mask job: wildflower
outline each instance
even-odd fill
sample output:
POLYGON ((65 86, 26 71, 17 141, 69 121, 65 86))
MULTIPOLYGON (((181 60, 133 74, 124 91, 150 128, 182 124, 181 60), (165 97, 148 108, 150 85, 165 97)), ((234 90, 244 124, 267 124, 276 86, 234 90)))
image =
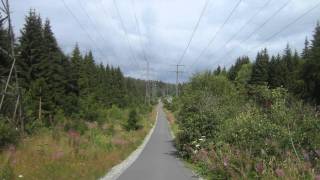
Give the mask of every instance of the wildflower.
POLYGON ((23 174, 22 176, 21 174, 17 177, 22 178, 23 178, 23 174))
POLYGON ((303 156, 305 161, 309 161, 310 159, 310 155, 309 157, 308 151, 307 153, 304 149, 303 151, 303 156))
POLYGON ((64 152, 62 151, 56 151, 58 152, 54 152, 52 155, 52 159, 56 160, 62 158, 64 156, 64 152))
POLYGON ((263 162, 258 162, 260 163, 256 164, 255 168, 258 173, 261 174, 262 174, 264 170, 264 166, 263 162))
POLYGON ((223 164, 226 168, 228 165, 228 158, 226 157, 225 156, 223 160, 223 164))
POLYGON ((285 174, 283 170, 278 168, 275 170, 275 172, 278 177, 282 177, 286 175, 285 174))
POLYGON ((204 139, 200 138, 199 141, 204 141, 204 139))
POLYGON ((197 149, 199 146, 200 148, 200 144, 196 144, 197 149))

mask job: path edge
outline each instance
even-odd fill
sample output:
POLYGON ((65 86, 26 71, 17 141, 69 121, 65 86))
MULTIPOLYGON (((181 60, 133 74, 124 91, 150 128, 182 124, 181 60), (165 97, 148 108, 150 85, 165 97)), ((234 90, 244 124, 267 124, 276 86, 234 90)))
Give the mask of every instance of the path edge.
POLYGON ((156 119, 152 128, 144 139, 142 144, 134 151, 124 160, 120 163, 112 168, 111 169, 104 177, 100 178, 100 180, 115 180, 120 177, 120 175, 134 163, 138 158, 142 152, 149 141, 153 133, 158 121, 158 110, 157 112, 156 119))
MULTIPOLYGON (((184 160, 180 158, 178 158, 183 164, 186 168, 190 169, 194 176, 198 177, 198 180, 206 180, 193 169, 186 164, 187 162, 184 160)), ((169 126, 169 129, 172 140, 173 139, 174 141, 176 137, 172 129, 172 127, 170 123, 168 122, 167 122, 169 126)), ((166 115, 167 117, 167 114, 166 115)))

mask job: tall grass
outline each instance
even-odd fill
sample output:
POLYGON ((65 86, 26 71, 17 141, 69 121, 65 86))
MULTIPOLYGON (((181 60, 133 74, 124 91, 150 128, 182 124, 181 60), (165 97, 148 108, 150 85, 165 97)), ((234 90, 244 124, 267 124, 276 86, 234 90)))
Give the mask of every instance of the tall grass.
POLYGON ((15 147, 4 149, 0 154, 0 179, 16 179, 22 177, 25 179, 96 179, 106 174, 109 169, 123 160, 140 144, 152 126, 155 118, 155 111, 140 116, 139 123, 144 127, 136 131, 125 131, 123 124, 128 116, 128 112, 122 110, 118 112, 118 110, 112 109, 108 120, 104 123, 100 125, 93 123, 87 124, 88 128, 82 135, 71 131, 65 131, 61 128, 49 129, 43 129, 30 137, 27 137, 15 147))

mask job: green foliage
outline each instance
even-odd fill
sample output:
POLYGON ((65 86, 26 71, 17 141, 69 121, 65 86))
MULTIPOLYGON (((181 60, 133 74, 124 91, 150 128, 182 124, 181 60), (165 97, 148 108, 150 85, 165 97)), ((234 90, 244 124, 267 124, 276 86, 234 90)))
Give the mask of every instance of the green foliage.
POLYGON ((319 62, 320 54, 320 27, 319 23, 318 23, 313 36, 313 39, 309 53, 306 59, 306 61, 303 67, 302 74, 302 79, 304 80, 305 84, 306 91, 305 94, 305 98, 314 103, 320 104, 320 60, 319 62))
POLYGON ((1 167, 0 165, 0 179, 4 180, 8 180, 15 179, 15 176, 14 171, 9 161, 8 161, 1 167))
POLYGON ((254 63, 252 71, 250 83, 253 84, 257 84, 262 85, 267 83, 268 79, 268 70, 269 56, 266 48, 260 52, 258 52, 255 63, 254 63))
POLYGON ((240 84, 244 84, 244 85, 248 84, 249 80, 250 81, 252 70, 252 64, 246 64, 242 65, 242 66, 238 72, 236 77, 235 80, 237 82, 240 84))
POLYGON ((128 131, 133 130, 137 130, 139 128, 138 121, 138 117, 136 109, 132 109, 131 111, 130 109, 129 115, 126 126, 126 128, 128 131))
POLYGON ((273 122, 263 113, 259 111, 260 110, 255 107, 246 106, 246 111, 239 114, 233 119, 228 119, 224 124, 224 132, 220 134, 219 140, 226 143, 231 144, 235 147, 245 151, 250 147, 251 153, 255 156, 272 156, 279 155, 283 152, 279 147, 284 144, 289 144, 288 138, 288 133, 285 127, 282 127, 273 122))
POLYGON ((8 121, 4 118, 0 117, 0 147, 2 147, 9 144, 13 144, 16 143, 17 140, 19 135, 17 130, 12 126, 11 126, 7 123, 4 121, 8 121))
MULTIPOLYGON (((30 10, 27 16, 16 45, 17 55, 17 61, 16 66, 19 79, 22 100, 21 119, 15 121, 17 126, 23 128, 29 133, 36 132, 38 128, 46 127, 53 128, 64 123, 65 119, 69 119, 67 129, 73 128, 77 130, 83 131, 82 120, 91 122, 96 121, 101 125, 107 121, 120 120, 124 120, 123 110, 132 107, 138 108, 142 112, 150 112, 150 106, 144 106, 146 81, 129 78, 124 77, 123 73, 119 67, 115 67, 108 65, 96 64, 93 54, 90 50, 86 53, 82 53, 78 43, 70 55, 65 55, 59 46, 51 27, 50 21, 47 19, 43 22, 39 14, 34 10, 30 10), (107 109, 111 109, 109 113, 107 109)), ((5 108, 1 108, 1 115, 11 118, 15 107, 16 97, 5 96, 5 108)), ((0 51, 0 75, 6 77, 10 68, 10 60, 6 54, 0 51)), ((8 51, 9 45, 8 31, 0 23, 0 47, 8 51)), ((163 82, 154 81, 161 89, 153 91, 153 103, 157 98, 166 86, 163 82)), ((10 93, 17 93, 13 91, 14 84, 10 84, 10 93)), ((3 89, 4 83, 0 83, 0 88, 3 89)))
POLYGON ((84 123, 86 122, 82 120, 72 121, 74 120, 69 120, 68 122, 67 120, 64 126, 65 131, 73 130, 79 132, 82 136, 88 129, 88 127, 86 123, 84 123))
MULTIPOLYGON (((316 153, 320 147, 320 140, 316 135, 319 130, 320 119, 311 107, 294 97, 283 87, 276 87, 270 88, 266 85, 252 84, 247 84, 250 71, 250 64, 245 64, 239 71, 234 84, 223 76, 208 72, 196 75, 184 88, 184 93, 179 99, 175 99, 173 103, 177 107, 177 121, 179 128, 176 143, 181 156, 198 165, 202 172, 212 178, 232 178, 239 177, 248 178, 277 177, 277 171, 285 167, 285 173, 294 178, 313 177, 312 167, 319 172, 318 161, 319 155, 316 153), (311 163, 311 167, 303 171, 304 163, 311 163), (205 140, 198 141, 204 136, 205 140)), ((266 84, 267 80, 262 84, 266 84)))
POLYGON ((239 72, 243 65, 249 64, 250 62, 250 61, 249 57, 245 56, 244 57, 240 57, 237 59, 235 64, 231 66, 231 68, 229 70, 228 74, 228 78, 233 81, 234 80, 235 80, 238 75, 239 72))

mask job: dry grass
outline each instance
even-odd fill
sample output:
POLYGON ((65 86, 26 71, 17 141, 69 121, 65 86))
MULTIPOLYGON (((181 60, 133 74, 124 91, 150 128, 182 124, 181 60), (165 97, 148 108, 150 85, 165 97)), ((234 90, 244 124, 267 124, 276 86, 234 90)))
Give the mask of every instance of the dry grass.
POLYGON ((10 179, 18 179, 19 175, 23 175, 23 179, 57 179, 61 180, 66 179, 96 179, 106 174, 108 170, 126 158, 142 141, 151 128, 156 116, 156 112, 154 111, 140 121, 144 127, 137 131, 133 131, 127 132, 119 125, 115 127, 114 136, 108 135, 108 130, 98 129, 92 128, 96 132, 94 136, 89 132, 79 138, 79 142, 75 145, 71 143, 68 133, 59 131, 59 138, 53 135, 54 132, 50 130, 44 130, 36 135, 24 139, 16 149, 12 147, 5 150, 0 154, 0 176, 5 167, 9 166, 12 176, 5 176, 10 179))
POLYGON ((166 109, 164 110, 166 115, 166 116, 169 123, 170 128, 175 136, 177 135, 179 128, 178 129, 178 124, 176 123, 176 119, 173 113, 170 111, 166 109))

